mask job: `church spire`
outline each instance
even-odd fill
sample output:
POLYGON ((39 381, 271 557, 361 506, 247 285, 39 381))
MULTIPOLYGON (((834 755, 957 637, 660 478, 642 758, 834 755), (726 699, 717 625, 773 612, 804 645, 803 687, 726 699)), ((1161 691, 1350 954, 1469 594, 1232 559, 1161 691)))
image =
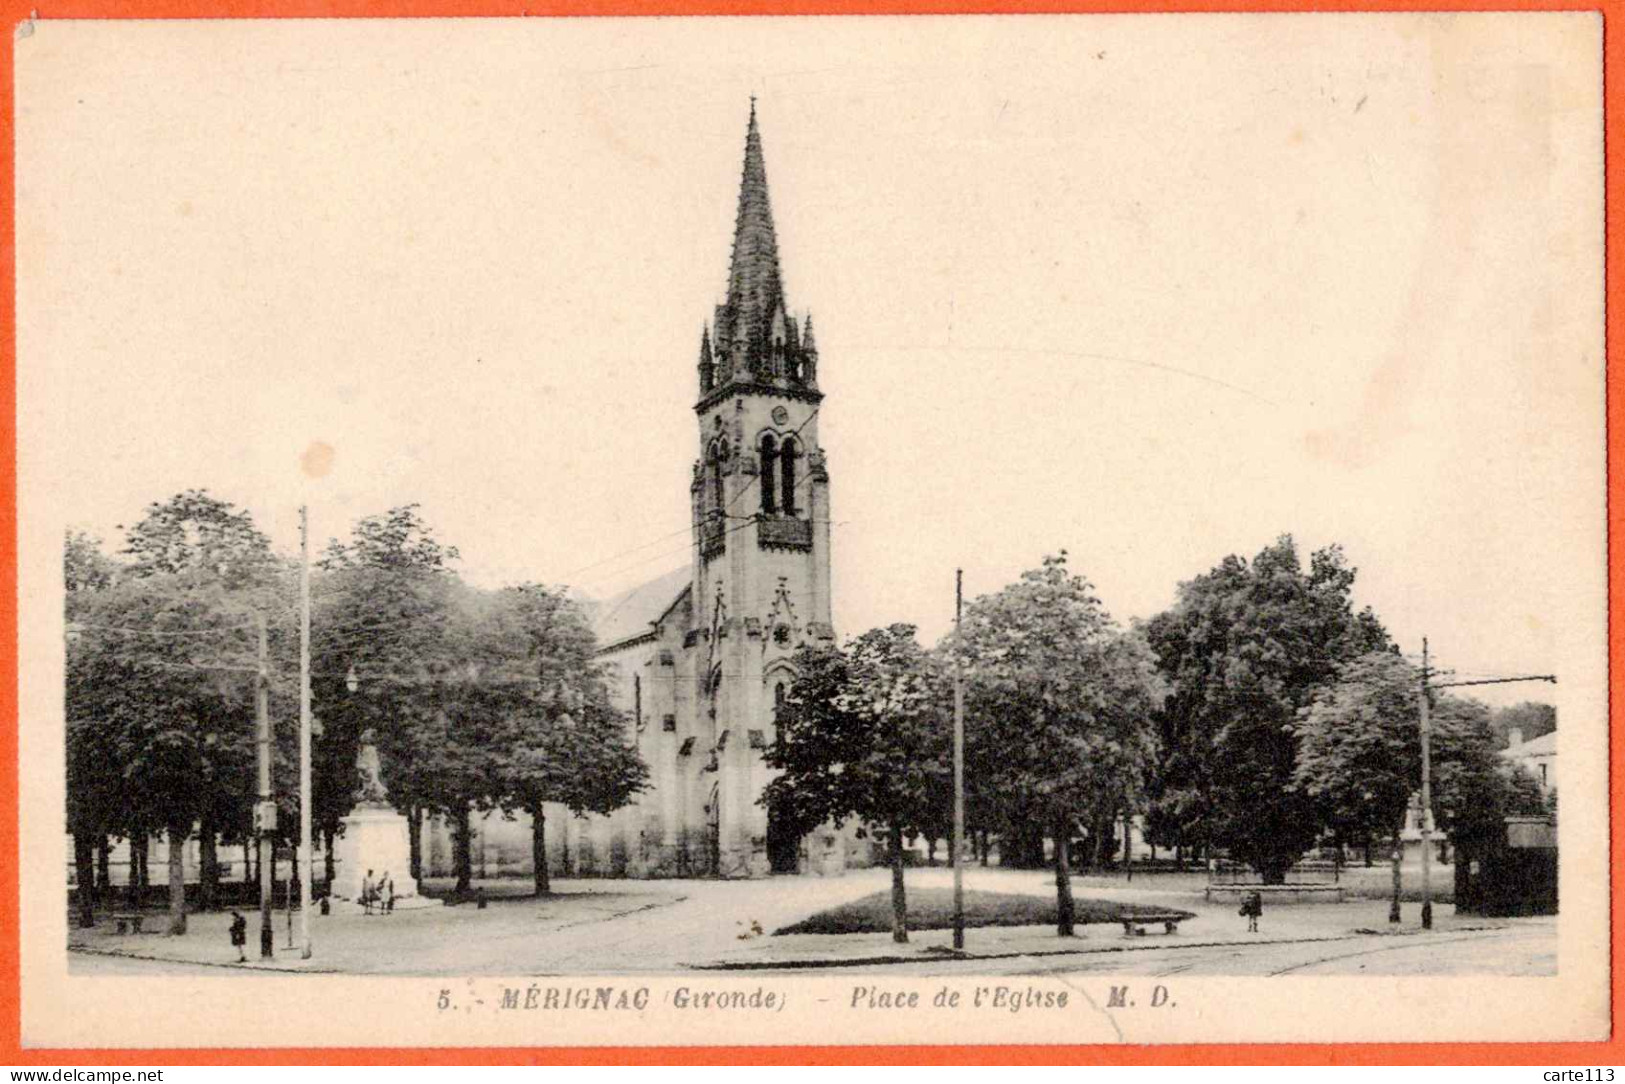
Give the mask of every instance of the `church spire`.
POLYGON ((801 322, 790 314, 784 295, 775 227, 769 197, 764 153, 756 112, 756 100, 751 98, 726 297, 716 308, 710 328, 709 371, 702 360, 700 382, 702 398, 719 395, 732 386, 767 388, 816 401, 816 355, 807 348, 801 322))
POLYGON ((748 125, 731 260, 727 299, 717 321, 717 345, 732 352, 731 366, 736 372, 766 366, 771 345, 771 332, 775 317, 785 309, 775 231, 771 210, 763 150, 753 96, 748 125))

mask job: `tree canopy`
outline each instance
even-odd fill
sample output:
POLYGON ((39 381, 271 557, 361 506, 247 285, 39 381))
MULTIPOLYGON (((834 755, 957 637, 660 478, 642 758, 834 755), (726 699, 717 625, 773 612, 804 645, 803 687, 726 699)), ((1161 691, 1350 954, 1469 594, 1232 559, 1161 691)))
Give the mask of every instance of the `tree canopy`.
MULTIPOLYGON (((412 817, 431 810, 451 817, 464 843, 459 870, 466 880, 468 812, 560 801, 580 811, 606 812, 625 803, 643 783, 645 770, 626 740, 624 720, 612 705, 587 621, 563 593, 531 585, 495 592, 470 588, 451 571, 457 550, 440 542, 414 505, 359 520, 348 540, 329 545, 312 583, 312 699, 319 727, 313 755, 314 822, 331 840, 355 802, 360 737, 370 729, 382 757, 391 800, 412 817)), ((254 692, 259 679, 258 628, 266 628, 273 781, 284 839, 297 825, 297 595, 294 563, 278 557, 246 512, 196 489, 155 504, 127 533, 123 563, 107 557, 89 534, 65 536, 69 821, 83 865, 93 842, 124 834, 144 850, 147 836, 161 830, 173 841, 172 865, 195 826, 203 840, 206 903, 216 842, 247 836, 257 791, 254 692)), ((171 869, 173 927, 184 929, 183 877, 178 866, 171 869)))
POLYGON ((1011 837, 1030 826, 1054 838, 1062 933, 1071 933, 1071 903, 1067 879, 1068 848, 1078 822, 1111 824, 1117 815, 1141 806, 1147 769, 1155 749, 1151 720, 1160 692, 1153 659, 1142 637, 1115 624, 1086 579, 1070 570, 1064 550, 998 592, 977 599, 965 608, 959 645, 966 672, 967 745, 976 745, 985 774, 977 780, 981 809, 1011 837))
POLYGON ((767 763, 783 772, 765 790, 762 801, 787 821, 808 828, 829 818, 839 823, 851 817, 886 829, 893 871, 894 941, 907 941, 906 900, 903 882, 903 836, 941 829, 952 794, 950 730, 943 717, 940 685, 933 680, 931 663, 917 641, 912 625, 898 624, 868 631, 842 647, 804 646, 795 657, 797 674, 778 717, 777 738, 766 754, 767 763))
POLYGON ((1313 844, 1319 829, 1313 798, 1294 784, 1297 759, 1296 714, 1347 660, 1390 646, 1387 633, 1369 608, 1356 613, 1350 598, 1356 574, 1336 545, 1314 552, 1305 571, 1291 536, 1283 536, 1251 560, 1231 555, 1208 573, 1180 585, 1176 605, 1148 622, 1147 635, 1169 689, 1160 728, 1170 748, 1162 757, 1164 814, 1175 812, 1199 834, 1257 868, 1267 881, 1280 882, 1288 868, 1313 844))

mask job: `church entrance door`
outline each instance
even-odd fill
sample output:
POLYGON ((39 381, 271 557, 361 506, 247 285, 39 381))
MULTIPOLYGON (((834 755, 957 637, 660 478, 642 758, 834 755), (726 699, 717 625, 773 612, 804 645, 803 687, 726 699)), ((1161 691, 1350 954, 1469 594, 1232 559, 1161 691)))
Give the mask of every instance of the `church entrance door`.
POLYGON ((770 869, 773 874, 795 874, 799 872, 799 856, 801 835, 793 830, 786 821, 769 808, 766 840, 770 869))

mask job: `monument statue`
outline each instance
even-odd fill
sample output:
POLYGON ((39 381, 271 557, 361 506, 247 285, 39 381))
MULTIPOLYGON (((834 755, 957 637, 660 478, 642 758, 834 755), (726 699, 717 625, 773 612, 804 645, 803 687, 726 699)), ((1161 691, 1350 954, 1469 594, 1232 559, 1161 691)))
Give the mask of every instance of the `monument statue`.
POLYGON ((375 742, 375 733, 370 727, 361 735, 357 763, 359 782, 356 798, 357 805, 368 807, 389 807, 387 788, 382 779, 381 761, 375 742))
POLYGON ((404 908, 438 906, 440 901, 419 897, 417 882, 411 871, 410 826, 407 819, 390 806, 374 731, 369 728, 362 734, 356 759, 357 785, 354 808, 343 820, 343 828, 335 841, 336 877, 329 890, 334 898, 359 903, 369 887, 378 892, 378 882, 387 877, 399 906, 404 908))

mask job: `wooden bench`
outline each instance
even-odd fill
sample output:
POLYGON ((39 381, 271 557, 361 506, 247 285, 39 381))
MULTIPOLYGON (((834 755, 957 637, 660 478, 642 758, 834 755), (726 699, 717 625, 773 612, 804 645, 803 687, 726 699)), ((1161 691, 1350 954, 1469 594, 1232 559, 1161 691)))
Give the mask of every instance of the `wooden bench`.
POLYGON ((116 913, 111 916, 115 920, 117 934, 122 935, 129 933, 138 934, 142 933, 143 914, 130 912, 128 913, 116 913))
POLYGON ((1170 935, 1176 933, 1179 923, 1192 916, 1185 913, 1150 913, 1131 916, 1125 916, 1120 919, 1125 931, 1125 936, 1145 936, 1146 927, 1159 924, 1163 925, 1166 933, 1170 935))

